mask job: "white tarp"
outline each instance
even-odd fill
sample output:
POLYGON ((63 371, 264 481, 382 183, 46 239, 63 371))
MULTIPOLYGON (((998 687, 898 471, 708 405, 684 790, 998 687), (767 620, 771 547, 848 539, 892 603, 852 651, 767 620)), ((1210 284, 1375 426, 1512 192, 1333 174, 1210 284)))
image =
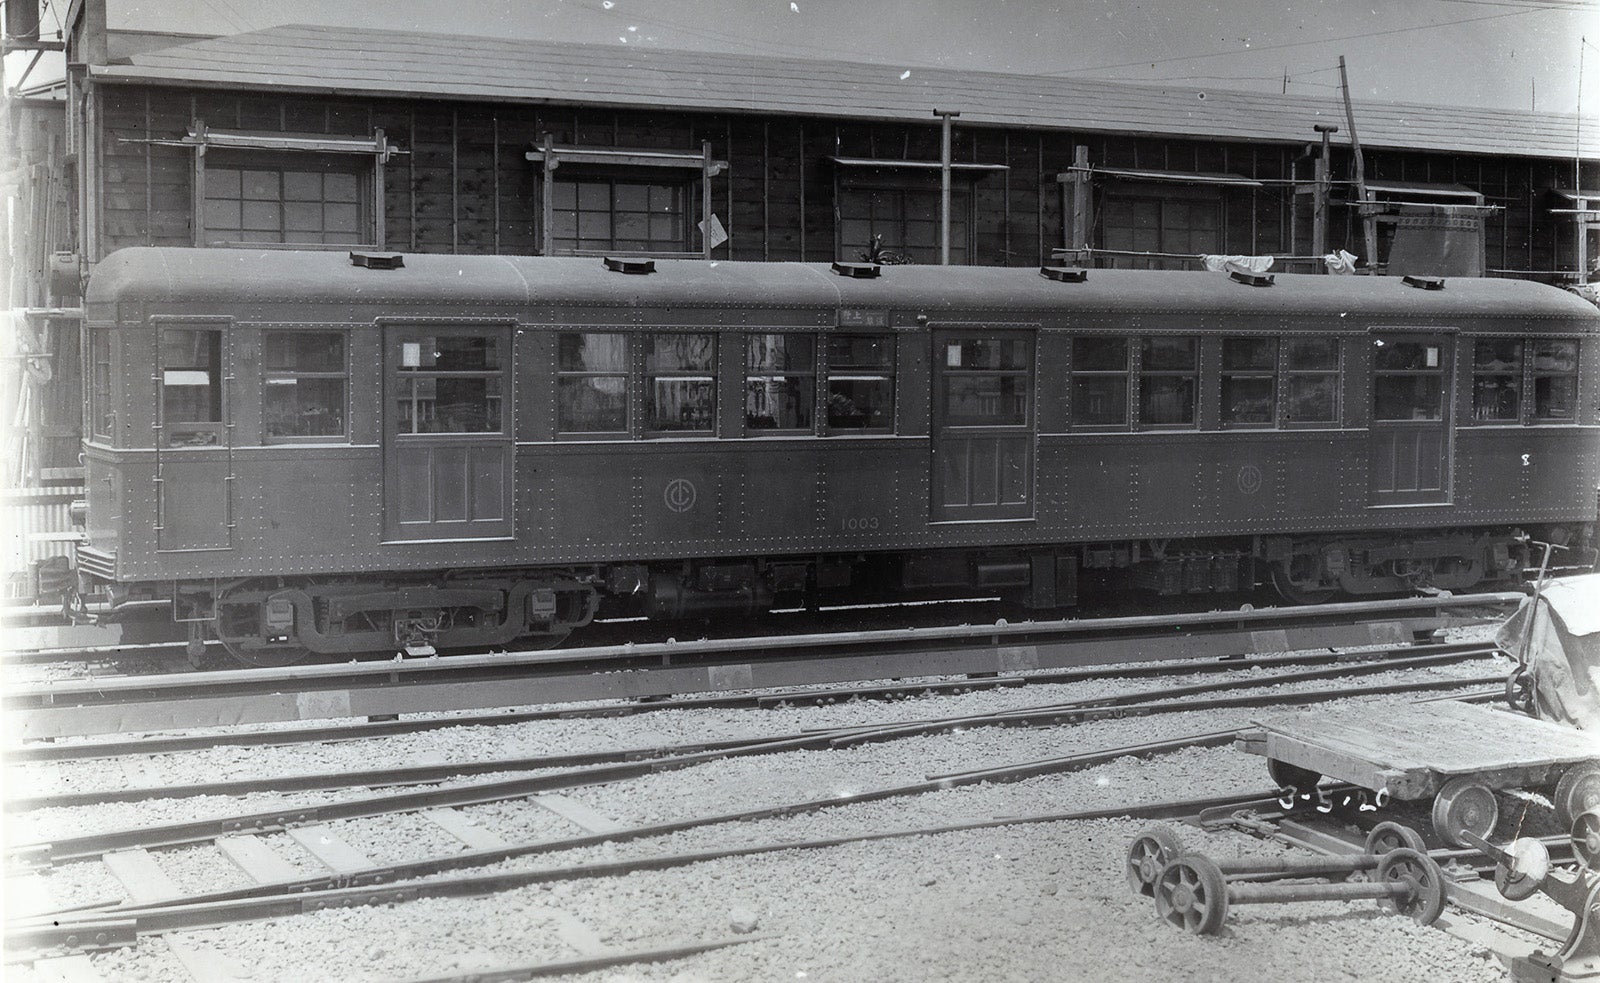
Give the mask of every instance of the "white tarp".
POLYGON ((1600 730, 1600 573, 1554 580, 1545 586, 1535 612, 1533 597, 1526 599, 1515 614, 1498 630, 1496 641, 1501 648, 1515 656, 1522 652, 1524 644, 1533 680, 1535 705, 1539 718, 1566 722, 1587 730, 1600 730))

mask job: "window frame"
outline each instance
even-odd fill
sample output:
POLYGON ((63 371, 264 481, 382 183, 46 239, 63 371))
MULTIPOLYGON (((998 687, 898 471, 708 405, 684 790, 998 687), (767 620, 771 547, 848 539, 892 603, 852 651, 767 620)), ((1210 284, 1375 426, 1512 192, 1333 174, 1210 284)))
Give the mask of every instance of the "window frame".
POLYGON ((589 326, 585 325, 555 332, 556 343, 552 417, 552 432, 557 440, 575 441, 588 440, 626 440, 636 437, 638 411, 634 397, 635 383, 635 360, 642 357, 642 346, 634 341, 639 333, 604 326, 589 326), (562 414, 562 383, 564 379, 619 378, 623 381, 623 425, 621 429, 586 431, 565 429, 562 414), (620 336, 623 342, 623 362, 621 370, 592 371, 588 370, 566 370, 561 367, 561 346, 563 337, 597 335, 620 336))
POLYGON ((118 414, 113 395, 116 387, 114 328, 108 325, 96 325, 89 328, 87 349, 89 420, 89 433, 92 438, 115 444, 118 414), (100 358, 102 345, 104 360, 100 358))
POLYGON ((302 444, 347 444, 351 442, 351 392, 352 338, 348 328, 315 326, 303 328, 261 328, 260 351, 261 438, 263 445, 302 444), (267 394, 275 379, 312 380, 339 379, 342 383, 341 431, 332 434, 275 436, 268 434, 267 394), (338 371, 326 370, 274 369, 268 367, 267 350, 267 338, 274 335, 295 336, 317 335, 334 336, 341 338, 343 367, 338 371))
POLYGON ((721 406, 720 379, 721 333, 715 330, 657 330, 640 332, 639 357, 641 396, 639 428, 643 438, 650 439, 713 439, 719 436, 719 411, 721 406), (708 374, 711 396, 710 422, 708 428, 691 430, 675 429, 659 429, 653 426, 655 413, 655 381, 659 379, 700 380, 708 374), (676 369, 652 371, 649 363, 656 338, 691 337, 706 337, 711 343, 709 367, 705 369, 676 369))
POLYGON ((1226 335, 1220 339, 1219 398, 1218 425, 1222 430, 1268 430, 1280 428, 1282 394, 1279 380, 1286 356, 1283 336, 1276 334, 1226 335), (1264 421, 1229 421, 1228 384, 1231 379, 1267 380, 1270 388, 1267 400, 1268 419, 1264 421), (1232 369, 1228 367, 1229 342, 1252 342, 1267 341, 1271 346, 1270 364, 1266 368, 1254 367, 1232 369))
POLYGON ((1201 367, 1200 351, 1203 334, 1182 332, 1137 334, 1138 344, 1133 347, 1133 371, 1134 385, 1130 387, 1130 423, 1134 431, 1148 432, 1198 430, 1200 425, 1201 367), (1146 380, 1187 377, 1191 384, 1188 421, 1179 423, 1150 423, 1145 418, 1146 380), (1179 339, 1189 341, 1193 355, 1192 367, 1186 370, 1166 369, 1150 369, 1145 366, 1147 348, 1155 339, 1179 339))
POLYGON ((1278 389, 1279 395, 1277 429, 1327 429, 1341 426, 1344 416, 1345 347, 1341 336, 1328 334, 1286 334, 1279 335, 1280 367, 1278 389), (1322 420, 1299 420, 1290 418, 1294 380, 1310 377, 1332 377, 1333 404, 1330 418, 1322 420), (1291 352, 1296 341, 1326 341, 1331 343, 1335 362, 1332 368, 1300 368, 1292 364, 1291 352))
POLYGON ((1566 426, 1581 423, 1581 373, 1583 349, 1583 339, 1574 337, 1536 336, 1524 339, 1524 362, 1526 375, 1524 379, 1524 422, 1531 426, 1566 426), (1571 414, 1566 417, 1541 416, 1538 411, 1539 400, 1538 385, 1540 379, 1556 379, 1571 378, 1571 414), (1573 347, 1572 369, 1568 370, 1540 371, 1537 365, 1537 346, 1542 343, 1568 344, 1573 347))
MULTIPOLYGON (((897 241, 883 243, 885 252, 906 256, 909 261, 926 265, 937 265, 940 256, 938 203, 941 190, 936 175, 890 171, 876 174, 852 173, 836 178, 835 256, 842 262, 861 262, 879 227, 871 209, 872 197, 890 194, 896 198, 894 223, 897 241), (905 235, 909 222, 921 221, 908 218, 907 195, 930 195, 934 198, 933 241, 928 245, 907 245, 905 235), (846 243, 845 222, 862 222, 868 226, 867 243, 846 243), (869 210, 863 215, 846 214, 847 204, 854 204, 847 196, 864 196, 869 210), (926 256, 912 253, 913 248, 926 256)), ((971 172, 953 171, 951 210, 952 223, 951 262, 954 266, 976 263, 976 220, 977 176, 971 172)))
POLYGON ((1528 391, 1531 369, 1528 360, 1529 339, 1521 336, 1497 335, 1471 336, 1469 390, 1465 418, 1472 427, 1503 427, 1528 425, 1532 411, 1531 397, 1528 391), (1482 418, 1478 414, 1478 381, 1480 377, 1511 377, 1516 387, 1516 404, 1511 416, 1505 417, 1482 418), (1510 371, 1494 369, 1480 369, 1478 363, 1479 347, 1497 341, 1511 341, 1515 346, 1515 365, 1510 371))
POLYGON ((1450 363, 1450 351, 1437 333, 1387 328, 1375 329, 1369 344, 1382 345, 1389 339, 1401 344, 1418 344, 1425 350, 1431 347, 1438 347, 1438 362, 1436 366, 1384 368, 1379 365, 1381 353, 1374 351, 1371 356, 1370 422, 1378 424, 1425 424, 1450 425, 1455 411, 1452 401, 1453 367, 1450 363), (1439 383, 1438 414, 1431 417, 1385 417, 1379 415, 1380 384, 1381 380, 1398 378, 1437 379, 1439 383), (1436 346, 1429 342, 1440 341, 1436 346))
POLYGON ((621 252, 631 256, 672 256, 699 255, 691 245, 696 236, 694 221, 696 181, 690 177, 673 175, 670 171, 648 172, 617 168, 585 169, 585 173, 559 172, 546 183, 545 189, 551 196, 551 226, 548 236, 550 255, 573 256, 603 256, 621 252), (617 190, 619 185, 644 188, 647 201, 644 212, 622 210, 623 215, 640 214, 648 217, 653 214, 647 200, 656 188, 664 188, 674 196, 678 207, 671 213, 679 224, 679 235, 670 243, 653 243, 646 228, 646 248, 618 245, 617 217, 619 213, 617 190), (607 215, 608 233, 606 244, 598 246, 583 246, 582 221, 584 214, 599 214, 607 215), (585 209, 582 203, 582 184, 600 184, 606 186, 606 209, 585 209), (569 211, 573 218, 572 235, 561 235, 554 226, 558 216, 569 211), (570 187, 573 200, 570 208, 553 201, 556 188, 564 185, 570 187))
MULTIPOLYGON (((385 393, 385 427, 391 436, 407 440, 442 437, 486 438, 511 435, 510 426, 514 405, 513 381, 514 341, 502 334, 500 326, 479 324, 461 325, 461 330, 456 330, 454 325, 407 325, 407 331, 394 340, 403 350, 405 344, 440 338, 482 338, 497 342, 499 364, 493 368, 471 369, 442 369, 398 365, 389 373, 395 387, 408 386, 400 391, 385 393), (437 381, 455 379, 485 379, 484 404, 496 403, 498 427, 479 430, 418 430, 417 426, 420 416, 413 411, 410 429, 402 429, 404 418, 394 401, 406 392, 415 392, 415 384, 425 379, 437 381), (489 382, 498 383, 498 394, 489 394, 489 382)), ((439 400, 436 385, 435 395, 431 397, 436 414, 439 400)))
POLYGON ((744 397, 741 424, 744 437, 751 437, 817 435, 823 422, 819 404, 822 378, 822 334, 814 330, 789 330, 775 329, 764 331, 745 331, 742 336, 742 392, 744 397), (796 427, 757 427, 750 424, 749 402, 751 394, 751 381, 758 379, 771 379, 781 377, 794 377, 800 380, 803 392, 809 392, 810 423, 796 427), (780 369, 762 369, 751 365, 752 348, 751 343, 755 337, 807 338, 811 345, 809 368, 802 370, 780 369))
MULTIPOLYGON (((183 139, 155 141, 163 144, 190 147, 193 152, 191 183, 191 207, 192 245, 197 248, 285 248, 341 250, 352 248, 387 249, 385 218, 385 165, 393 155, 404 152, 390 145, 382 128, 374 129, 371 135, 338 135, 288 132, 211 130, 202 119, 195 119, 183 139), (298 242, 210 242, 206 223, 208 158, 213 152, 225 155, 218 165, 247 167, 252 158, 280 171, 295 160, 320 159, 327 163, 368 157, 368 164, 338 169, 357 171, 358 222, 363 234, 371 237, 354 244, 298 242)), ((280 183, 280 208, 284 205, 280 183)))
POLYGON ((899 339, 896 332, 888 329, 872 330, 823 331, 819 355, 820 370, 819 391, 823 405, 818 416, 819 431, 826 436, 874 436, 891 435, 897 432, 899 397, 898 359, 900 352, 899 339), (833 385, 836 377, 868 374, 869 378, 859 381, 872 381, 869 374, 874 371, 881 372, 883 381, 888 384, 888 423, 883 426, 848 427, 834 424, 832 415, 833 385), (833 360, 833 341, 842 338, 868 338, 881 339, 887 343, 887 357, 884 365, 868 367, 836 367, 833 360))
POLYGON ((1077 432, 1129 432, 1133 422, 1134 360, 1135 340, 1140 336, 1117 333, 1095 333, 1071 335, 1068 348, 1069 358, 1067 389, 1067 418, 1069 430, 1077 432), (1122 412, 1120 421, 1115 423, 1080 423, 1077 418, 1077 383, 1080 378, 1112 378, 1122 380, 1122 412), (1123 347, 1123 367, 1119 369, 1083 369, 1079 367, 1078 341, 1105 340, 1120 342, 1123 347))
POLYGON ((211 319, 199 320, 154 320, 155 336, 155 411, 156 445, 163 452, 186 450, 209 450, 230 446, 229 431, 228 353, 227 346, 230 323, 211 319), (165 342, 167 332, 207 332, 214 337, 216 361, 214 385, 216 396, 216 419, 204 421, 169 421, 167 405, 168 372, 214 371, 208 366, 168 365, 165 342), (215 439, 207 443, 173 443, 173 433, 213 433, 215 439))

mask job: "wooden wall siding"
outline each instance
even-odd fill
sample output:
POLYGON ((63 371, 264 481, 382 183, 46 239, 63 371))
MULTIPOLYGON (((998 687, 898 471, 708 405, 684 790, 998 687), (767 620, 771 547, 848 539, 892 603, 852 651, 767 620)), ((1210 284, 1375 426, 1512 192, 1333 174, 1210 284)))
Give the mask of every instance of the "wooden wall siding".
MULTIPOLYGON (((179 138, 197 117, 214 127, 365 135, 380 127, 405 154, 394 157, 386 168, 385 222, 389 248, 426 252, 533 254, 538 249, 542 174, 523 155, 548 132, 558 143, 698 150, 702 140, 732 166, 712 181, 712 208, 732 238, 713 255, 749 260, 826 261, 835 258, 835 156, 937 160, 940 129, 931 115, 926 125, 555 106, 502 106, 392 100, 330 101, 313 97, 103 86, 103 247, 191 244, 192 151, 147 143, 152 138, 179 138)), ((1237 173, 1270 182, 1260 189, 1224 193, 1225 249, 1230 252, 1283 254, 1309 249, 1309 227, 1294 230, 1293 194, 1280 180, 1312 173, 1301 146, 961 126, 958 120, 953 143, 954 160, 1009 165, 1009 169, 976 179, 975 259, 980 263, 1029 266, 1048 261, 1052 249, 1063 245, 1064 197, 1056 176, 1070 168, 1075 145, 1086 145, 1093 163, 1104 166, 1237 173)), ((1382 179, 1462 183, 1504 208, 1488 217, 1488 259, 1490 268, 1548 270, 1573 262, 1572 226, 1551 216, 1548 188, 1574 185, 1571 163, 1385 150, 1367 153, 1369 174, 1382 179)), ((1360 224, 1345 208, 1334 214, 1331 245, 1362 252, 1360 224)), ((1600 163, 1585 168, 1583 186, 1600 186, 1600 163)), ((1336 148, 1335 175, 1346 173, 1345 148, 1336 148)))

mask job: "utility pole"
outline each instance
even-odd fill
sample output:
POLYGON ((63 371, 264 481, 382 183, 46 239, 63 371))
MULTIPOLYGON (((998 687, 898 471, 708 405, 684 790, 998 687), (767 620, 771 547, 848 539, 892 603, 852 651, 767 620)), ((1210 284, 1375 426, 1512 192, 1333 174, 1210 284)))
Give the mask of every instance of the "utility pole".
POLYGON ((1378 260, 1377 251, 1376 215, 1371 212, 1364 177, 1364 161, 1355 125, 1344 56, 1340 55, 1339 60, 1341 86, 1352 148, 1352 165, 1358 195, 1357 210, 1363 224, 1367 270, 1369 274, 1375 274, 1378 260))
POLYGON ((1327 253, 1327 215, 1330 187, 1330 135, 1339 131, 1339 126, 1330 124, 1315 124, 1313 129, 1321 135, 1321 153, 1315 164, 1315 175, 1312 252, 1319 256, 1327 253))
POLYGON ((952 119, 960 116, 960 112, 935 109, 933 114, 942 120, 941 158, 940 265, 950 266, 951 191, 952 119))

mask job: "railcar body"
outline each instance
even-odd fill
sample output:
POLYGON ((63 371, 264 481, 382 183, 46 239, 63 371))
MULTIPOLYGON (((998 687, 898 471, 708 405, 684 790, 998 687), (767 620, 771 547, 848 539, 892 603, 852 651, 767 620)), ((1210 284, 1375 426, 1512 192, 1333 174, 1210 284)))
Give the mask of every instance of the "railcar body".
POLYGON ((1214 274, 1093 270, 1083 277, 1004 268, 858 267, 662 260, 647 265, 579 258, 406 255, 395 269, 386 257, 315 252, 130 248, 99 263, 86 294, 87 537, 77 559, 84 587, 109 584, 115 602, 170 598, 176 618, 217 634, 243 659, 560 637, 607 605, 664 616, 758 608, 868 581, 919 590, 987 587, 1045 609, 1073 604, 1079 577, 1117 570, 1132 586, 1164 593, 1237 590, 1268 574, 1291 599, 1502 583, 1519 576, 1526 554, 1517 533, 1590 546, 1600 462, 1600 316, 1579 298, 1528 281, 1451 279, 1438 290, 1385 278, 1280 275, 1264 286, 1214 274))

